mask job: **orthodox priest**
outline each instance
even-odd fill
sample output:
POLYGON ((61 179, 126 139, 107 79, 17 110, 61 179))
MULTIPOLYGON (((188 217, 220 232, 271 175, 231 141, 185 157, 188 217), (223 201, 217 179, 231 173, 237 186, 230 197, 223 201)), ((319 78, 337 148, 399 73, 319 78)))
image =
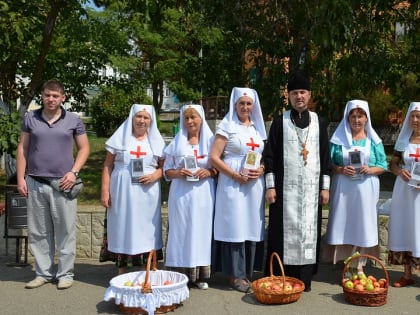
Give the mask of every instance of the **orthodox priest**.
MULTIPOLYGON (((286 275, 297 278, 304 282, 306 292, 310 292, 312 276, 317 272, 320 248, 321 230, 321 217, 322 205, 327 204, 329 200, 330 172, 329 141, 327 131, 327 123, 315 113, 308 110, 308 106, 311 96, 311 90, 309 78, 302 72, 296 72, 290 76, 287 89, 291 108, 274 120, 271 126, 267 143, 264 152, 266 191, 265 197, 269 207, 269 214, 268 237, 266 267, 265 274, 269 274, 270 255, 276 251, 281 257, 286 275)), ((273 273, 277 275, 281 274, 276 263, 273 263, 273 273)))

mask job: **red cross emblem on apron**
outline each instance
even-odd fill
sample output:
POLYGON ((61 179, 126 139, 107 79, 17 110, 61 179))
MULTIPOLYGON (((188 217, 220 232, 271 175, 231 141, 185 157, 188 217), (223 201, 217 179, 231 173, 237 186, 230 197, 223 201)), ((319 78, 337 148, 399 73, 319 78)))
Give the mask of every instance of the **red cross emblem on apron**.
POLYGON ((144 156, 148 154, 145 152, 141 152, 141 146, 137 146, 137 151, 130 151, 131 156, 132 155, 135 155, 136 157, 137 158, 141 158, 139 157, 144 156))
POLYGON ((251 136, 250 138, 250 142, 246 143, 246 147, 247 146, 251 147, 251 149, 253 152, 256 147, 260 147, 260 145, 254 142, 254 140, 251 136))

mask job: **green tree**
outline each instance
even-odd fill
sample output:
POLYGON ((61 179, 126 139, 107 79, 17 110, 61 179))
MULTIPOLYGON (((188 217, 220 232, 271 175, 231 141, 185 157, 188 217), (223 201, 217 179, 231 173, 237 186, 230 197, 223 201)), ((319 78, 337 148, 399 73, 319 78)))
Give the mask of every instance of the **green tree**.
POLYGON ((199 3, 192 1, 126 1, 110 0, 108 1, 96 1, 96 5, 103 5, 106 11, 113 12, 115 16, 119 16, 120 28, 129 35, 129 41, 132 46, 131 57, 121 57, 116 55, 114 60, 120 64, 119 70, 135 82, 145 82, 150 85, 153 92, 153 104, 158 112, 162 105, 165 82, 169 87, 177 95, 181 102, 190 101, 200 101, 205 84, 202 63, 204 59, 200 57, 202 51, 207 48, 215 47, 221 39, 221 33, 208 23, 199 3))

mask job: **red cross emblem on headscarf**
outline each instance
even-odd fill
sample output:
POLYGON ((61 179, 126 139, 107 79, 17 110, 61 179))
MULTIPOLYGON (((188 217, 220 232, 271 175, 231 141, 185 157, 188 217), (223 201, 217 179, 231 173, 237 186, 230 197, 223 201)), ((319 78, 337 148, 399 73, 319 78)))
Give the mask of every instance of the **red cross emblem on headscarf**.
POLYGON ((137 157, 135 158, 140 158, 140 156, 144 155, 144 156, 148 154, 145 152, 141 152, 141 147, 139 146, 137 146, 137 151, 130 151, 131 156, 132 155, 134 155, 137 157))
POLYGON ((251 148, 251 150, 254 151, 255 147, 260 147, 260 145, 254 142, 254 140, 251 136, 250 138, 250 142, 245 144, 247 145, 246 146, 252 147, 251 148))
POLYGON ((418 162, 419 161, 420 153, 420 148, 417 148, 416 150, 416 154, 409 154, 409 157, 413 157, 415 158, 415 162, 418 162))

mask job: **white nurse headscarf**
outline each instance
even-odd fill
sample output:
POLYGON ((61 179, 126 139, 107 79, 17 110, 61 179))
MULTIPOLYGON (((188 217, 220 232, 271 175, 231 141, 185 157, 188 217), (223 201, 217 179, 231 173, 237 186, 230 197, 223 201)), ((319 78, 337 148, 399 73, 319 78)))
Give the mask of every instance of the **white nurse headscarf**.
POLYGON ((249 88, 233 87, 231 94, 229 108, 229 112, 225 116, 222 121, 217 127, 229 133, 237 133, 237 127, 240 123, 238 116, 237 116, 235 107, 236 103, 240 97, 246 96, 250 97, 253 101, 253 109, 250 116, 250 120, 254 125, 258 134, 261 138, 263 140, 267 139, 265 126, 260 103, 259 98, 257 92, 253 89, 249 88))
POLYGON ((403 152, 409 144, 410 138, 413 132, 413 130, 410 124, 410 115, 412 111, 420 111, 420 102, 412 102, 409 107, 409 108, 405 117, 405 119, 398 137, 396 143, 394 147, 395 151, 403 152))
POLYGON ((201 105, 189 104, 181 107, 180 112, 180 128, 173 141, 172 145, 169 145, 165 150, 165 154, 168 154, 176 156, 183 156, 191 152, 189 143, 188 142, 188 131, 184 124, 184 112, 188 109, 192 108, 196 110, 202 120, 199 143, 199 155, 208 156, 211 145, 213 138, 213 133, 207 123, 203 107, 201 105))
POLYGON ((350 100, 346 105, 343 117, 337 128, 331 138, 330 142, 335 143, 333 144, 341 145, 348 148, 352 146, 352 134, 350 125, 348 119, 350 112, 354 109, 359 108, 363 110, 366 114, 367 118, 367 122, 365 126, 365 130, 369 139, 376 144, 382 142, 381 138, 378 135, 373 128, 371 124, 370 112, 367 101, 362 100, 350 100))
POLYGON ((150 105, 138 104, 134 104, 131 108, 129 116, 119 127, 113 135, 106 141, 106 145, 118 150, 127 150, 126 146, 129 142, 129 140, 133 135, 133 128, 132 124, 135 114, 140 111, 144 111, 148 112, 151 118, 151 122, 149 127, 147 133, 148 140, 154 155, 161 157, 165 146, 164 140, 159 131, 157 127, 156 116, 154 106, 150 105))

